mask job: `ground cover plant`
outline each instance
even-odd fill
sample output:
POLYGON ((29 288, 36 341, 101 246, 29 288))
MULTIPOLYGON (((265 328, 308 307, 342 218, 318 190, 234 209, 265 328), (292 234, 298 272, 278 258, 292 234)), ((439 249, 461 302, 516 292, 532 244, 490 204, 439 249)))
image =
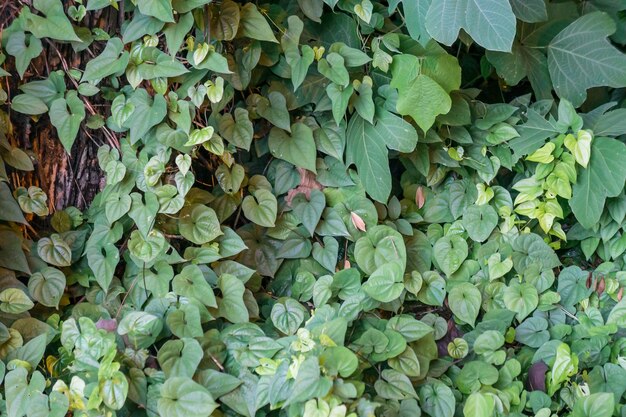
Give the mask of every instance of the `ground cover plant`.
POLYGON ((314 0, 250 2, 226 0, 26 0, 4 3, 1 13, 0 215, 0 415, 9 417, 70 416, 132 416, 439 417, 540 416, 605 417, 626 415, 626 265, 626 102, 626 2, 621 0, 560 1, 528 0, 314 0))

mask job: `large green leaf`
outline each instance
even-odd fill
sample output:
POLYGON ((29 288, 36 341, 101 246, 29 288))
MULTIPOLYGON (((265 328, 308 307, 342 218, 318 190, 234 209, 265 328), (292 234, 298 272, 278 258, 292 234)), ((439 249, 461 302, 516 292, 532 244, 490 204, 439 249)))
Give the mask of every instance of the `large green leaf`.
POLYGON ((217 307, 216 300, 212 289, 206 280, 200 268, 195 265, 186 265, 179 274, 175 276, 172 282, 172 288, 175 294, 196 299, 200 302, 208 307, 217 307))
POLYGON ((113 37, 108 42, 103 52, 95 58, 89 61, 86 66, 81 81, 83 82, 96 81, 125 70, 129 60, 129 53, 124 50, 124 46, 122 42, 119 38, 113 37))
POLYGON ((605 137, 598 137, 593 140, 591 150, 591 157, 587 169, 582 169, 573 188, 573 195, 569 203, 576 218, 584 228, 592 228, 600 219, 607 197, 614 197, 620 194, 626 180, 626 166, 623 162, 626 157, 626 145, 618 140, 605 137))
POLYGON ((144 0, 137 3, 139 9, 141 13, 148 16, 152 16, 164 22, 174 22, 172 5, 170 0, 144 0))
POLYGON ((57 266, 69 266, 72 261, 72 255, 71 250, 67 242, 58 234, 53 234, 48 238, 41 238, 37 244, 37 252, 42 259, 48 263, 57 266))
POLYGON ((303 123, 296 123, 291 126, 291 133, 277 127, 272 128, 269 135, 268 146, 273 156, 291 163, 296 166, 316 173, 316 146, 312 131, 308 126, 303 123))
POLYGON ((222 234, 220 227, 220 223, 214 210, 206 206, 199 204, 186 207, 181 211, 180 216, 181 220, 179 225, 179 229, 182 236, 194 243, 199 244, 210 242, 222 234))
POLYGON ((83 102, 79 99, 75 91, 69 91, 65 98, 59 98, 53 101, 51 105, 49 114, 51 122, 56 128, 61 142, 68 153, 70 153, 75 140, 80 128, 80 124, 85 117, 85 110, 83 102))
POLYGON ((202 417, 209 417, 218 406, 209 392, 201 385, 189 378, 181 377, 175 377, 173 378, 168 378, 160 388, 161 396, 158 401, 157 409, 162 416, 181 417, 187 417, 191 415, 202 417))
POLYGON ((588 88, 599 86, 622 87, 626 86, 626 56, 613 46, 607 38, 614 33, 616 29, 614 20, 607 13, 595 12, 584 15, 576 20, 554 37, 548 46, 548 66, 554 87, 559 96, 570 101, 576 107, 582 104, 586 97, 586 92, 588 88))
POLYGON ((482 205, 473 205, 464 210, 462 222, 471 239, 478 242, 482 242, 486 240, 497 225, 498 221, 498 215, 495 209, 489 205, 486 204, 482 205))
POLYGON ((57 307, 65 289, 66 281, 65 275, 58 269, 48 267, 32 275, 29 280, 28 285, 29 291, 32 296, 43 305, 50 307, 57 307))
POLYGON ((249 314, 243 299, 245 289, 243 284, 236 276, 229 274, 223 274, 218 281, 218 285, 222 293, 222 298, 218 300, 219 311, 221 316, 233 323, 246 323, 249 319, 249 314))
POLYGON ((464 29, 475 41, 486 49, 498 51, 510 51, 516 32, 516 21, 515 16, 508 1, 492 0, 442 0, 433 1, 426 16, 426 28, 431 36, 438 41, 447 45, 452 45, 457 39, 460 29, 464 29))
POLYGON ((381 302, 390 302, 396 300, 402 293, 404 289, 404 285, 402 281, 404 270, 402 263, 398 261, 384 264, 377 268, 363 285, 363 291, 372 298, 381 302))
POLYGON ((473 327, 478 316, 480 309, 482 298, 480 291, 471 283, 460 283, 451 289, 448 295, 448 303, 452 311, 459 320, 469 324, 473 327))

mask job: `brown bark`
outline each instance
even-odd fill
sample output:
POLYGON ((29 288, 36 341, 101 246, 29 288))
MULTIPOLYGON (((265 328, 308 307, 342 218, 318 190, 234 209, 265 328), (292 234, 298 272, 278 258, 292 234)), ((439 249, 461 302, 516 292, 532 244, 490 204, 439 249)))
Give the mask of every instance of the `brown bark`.
MULTIPOLYGON (((12 140, 14 145, 29 153, 34 159, 35 171, 27 173, 20 172, 13 175, 14 187, 36 185, 46 192, 51 213, 69 206, 85 209, 102 186, 103 174, 98 165, 97 158, 97 150, 100 145, 114 141, 114 135, 101 129, 91 131, 83 124, 70 154, 65 151, 48 116, 44 115, 38 119, 12 111, 11 116, 14 134, 12 140)), ((18 86, 27 82, 46 78, 50 72, 58 70, 66 71, 72 68, 84 69, 86 62, 99 54, 102 47, 101 43, 94 43, 86 50, 77 54, 69 44, 55 43, 44 41, 42 54, 32 61, 22 80, 14 69, 12 57, 9 57, 3 67, 13 75, 7 78, 5 88, 10 98, 19 93, 18 86)), ((108 8, 101 13, 89 13, 80 26, 90 28, 99 27, 111 33, 117 31, 118 13, 108 8)), ((22 5, 11 0, 0 1, 0 37, 2 28, 8 26, 17 15, 22 5)), ((95 112, 107 117, 109 109, 100 102, 97 95, 89 98, 85 108, 87 117, 95 112)), ((76 89, 76 84, 66 75, 67 89, 76 89)))

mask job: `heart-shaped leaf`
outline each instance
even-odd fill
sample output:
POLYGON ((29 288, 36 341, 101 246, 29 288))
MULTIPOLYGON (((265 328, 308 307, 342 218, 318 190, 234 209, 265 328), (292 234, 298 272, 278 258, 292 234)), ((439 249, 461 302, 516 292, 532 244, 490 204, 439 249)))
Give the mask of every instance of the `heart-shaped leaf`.
POLYGON ((265 189, 258 189, 251 195, 245 197, 242 203, 242 209, 246 218, 258 225, 265 227, 274 227, 277 213, 277 201, 275 196, 269 191, 265 189))

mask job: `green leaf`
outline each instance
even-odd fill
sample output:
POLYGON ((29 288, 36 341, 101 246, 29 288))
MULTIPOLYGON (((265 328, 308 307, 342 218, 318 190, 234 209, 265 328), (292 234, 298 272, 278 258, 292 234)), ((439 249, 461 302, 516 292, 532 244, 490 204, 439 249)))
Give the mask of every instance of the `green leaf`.
POLYGON ((462 222, 471 239, 478 242, 485 242, 497 225, 498 221, 498 215, 495 209, 489 205, 486 204, 482 205, 473 205, 464 210, 462 222))
POLYGON ((62 41, 72 41, 81 42, 81 40, 76 34, 71 23, 65 13, 63 3, 59 0, 34 0, 33 3, 34 8, 43 13, 45 17, 32 14, 29 9, 24 9, 22 15, 24 27, 35 36, 40 39, 45 38, 50 38, 62 41))
POLYGON ((407 376, 392 369, 382 370, 382 379, 377 380, 375 383, 375 387, 376 391, 381 397, 394 400, 401 400, 409 398, 413 398, 417 399, 418 397, 413 385, 407 376))
POLYGON ((206 280, 200 268, 196 265, 188 265, 183 268, 183 270, 173 278, 172 284, 172 288, 175 294, 190 298, 194 298, 203 304, 208 307, 217 307, 216 300, 212 289, 206 280))
POLYGON ((614 20, 607 14, 602 12, 592 12, 584 15, 576 20, 555 36, 547 47, 548 57, 548 66, 555 90, 559 96, 570 101, 576 107, 580 106, 587 96, 586 90, 595 86, 626 87, 626 72, 622 70, 626 64, 626 56, 613 46, 607 38, 615 32, 616 28, 614 20))
POLYGON ((39 98, 28 94, 19 94, 11 99, 11 109, 21 113, 31 115, 35 115, 42 114, 48 111, 48 107, 46 105, 44 101, 39 98))
POLYGON ((57 308, 65 289, 66 281, 65 276, 59 269, 49 267, 33 274, 30 278, 28 284, 28 288, 30 293, 37 301, 46 306, 57 308))
POLYGON ((221 135, 230 143, 242 149, 249 150, 253 137, 253 125, 249 118, 248 110, 241 108, 236 108, 234 111, 234 117, 229 113, 224 114, 219 120, 219 130, 221 135))
POLYGON ((130 102, 134 107, 132 114, 123 124, 123 127, 130 128, 130 139, 133 144, 141 140, 148 131, 162 121, 167 113, 167 105, 166 101, 162 95, 158 94, 151 98, 145 89, 137 89, 130 98, 130 102))
POLYGON ((258 189, 251 195, 245 197, 241 206, 245 216, 247 218, 256 224, 266 227, 274 227, 277 214, 277 201, 275 196, 269 191, 265 189, 258 189))
POLYGON ((337 261, 339 249, 339 244, 335 238, 326 235, 323 239, 323 246, 318 242, 313 243, 312 257, 326 269, 331 272, 334 272, 337 261))
POLYGON ((71 265, 72 261, 72 252, 67 242, 58 234, 53 234, 48 238, 41 238, 37 244, 37 254, 46 262, 53 265, 62 267, 71 265))
POLYGON ((246 3, 241 9, 239 31, 239 36, 242 36, 263 41, 266 41, 278 43, 269 24, 253 3, 246 3))
POLYGON ((257 114, 264 118, 277 127, 278 127, 289 132, 291 131, 289 110, 288 112, 285 96, 275 90, 269 93, 268 98, 261 97, 257 105, 257 114))
POLYGON ((438 114, 447 114, 452 106, 452 100, 444 88, 428 75, 418 73, 419 63, 418 59, 411 55, 400 55, 394 61, 391 67, 392 75, 392 80, 390 85, 398 90, 398 98, 395 109, 402 115, 410 115, 424 132, 431 128, 438 114))
POLYGON ((89 61, 86 66, 81 81, 84 82, 97 81, 114 74, 123 72, 128 64, 130 55, 127 51, 124 51, 124 46, 120 38, 114 37, 108 41, 104 51, 95 58, 89 61))
POLYGON ((139 230, 144 237, 147 237, 153 227, 159 207, 157 196, 153 193, 149 192, 144 193, 142 199, 142 193, 134 192, 130 195, 132 202, 128 215, 133 219, 139 230))
POLYGON ((314 173, 316 172, 316 146, 311 129, 303 123, 296 123, 291 125, 290 134, 282 129, 275 127, 271 129, 269 136, 268 145, 273 156, 291 163, 298 167, 306 169, 314 173))
POLYGON ((495 406, 494 398, 490 395, 486 395, 480 392, 475 392, 470 395, 467 399, 463 408, 463 413, 465 417, 491 417, 493 414, 495 406))
POLYGON ((568 380, 570 376, 574 375, 578 370, 578 357, 572 353, 570 347, 565 343, 561 343, 557 348, 554 362, 550 373, 549 388, 548 395, 552 395, 557 391, 560 386, 560 384, 568 380))
POLYGON ((12 314, 21 314, 31 309, 34 305, 32 301, 28 297, 21 289, 15 288, 9 288, 0 292, 0 311, 12 314))
POLYGON ((615 404, 615 396, 611 393, 602 392, 598 393, 594 393, 577 399, 573 409, 572 417, 610 417, 613 415, 615 404))
POLYGON ((243 299, 245 288, 243 284, 238 278, 233 275, 227 274, 223 274, 218 281, 218 286, 222 293, 222 298, 218 300, 219 311, 221 316, 233 323, 246 323, 249 319, 249 314, 243 299))
POLYGON ((354 256, 359 267, 367 274, 372 274, 383 265, 391 262, 398 261, 403 272, 406 265, 406 248, 401 234, 386 225, 379 225, 370 228, 365 235, 357 240, 354 250, 354 256))
POLYGON ((428 383, 421 387, 419 393, 421 402, 420 403, 423 410, 431 416, 444 417, 451 417, 454 415, 455 407, 455 398, 451 389, 443 383, 433 379, 429 379, 428 383))
POLYGON ((125 315, 118 325, 117 331, 121 336, 128 335, 129 342, 137 349, 146 348, 153 344, 163 327, 161 319, 149 313, 138 311, 132 311, 125 315))
POLYGON ((390 302, 396 300, 402 293, 404 289, 404 285, 402 280, 404 271, 404 267, 400 261, 395 261, 384 264, 377 268, 363 285, 363 291, 372 298, 381 302, 390 302))
POLYGON ((538 304, 539 299, 537 291, 535 287, 528 283, 521 283, 514 281, 509 284, 504 291, 503 300, 507 308, 508 309, 517 313, 517 317, 518 321, 523 321, 528 315, 534 311, 538 304))
POLYGON ((210 242, 222 234, 220 227, 220 223, 214 210, 201 204, 194 205, 185 207, 180 214, 180 221, 179 228, 180 234, 188 240, 196 244, 202 244, 210 242))
POLYGON ((605 137, 597 137, 592 141, 591 156, 588 168, 581 170, 577 181, 573 186, 573 196, 569 203, 576 218, 584 228, 591 228, 599 222, 607 197, 614 197, 620 194, 626 180, 626 167, 622 162, 626 156, 626 145, 619 141, 605 137))
POLYGON ((85 117, 85 110, 83 102, 78 97, 76 91, 69 91, 64 98, 59 98, 53 101, 51 105, 49 114, 51 122, 56 129, 62 144, 67 152, 70 153, 74 142, 79 131, 81 122, 85 117))
POLYGON ((191 415, 202 417, 209 417, 218 406, 209 392, 203 387, 189 378, 181 377, 175 377, 167 379, 160 389, 161 396, 158 401, 157 409, 160 415, 164 416, 179 417, 187 417, 191 415))
POLYGON ((106 198, 105 213, 106 217, 110 224, 118 220, 123 216, 130 211, 132 203, 131 197, 127 194, 112 193, 106 198))
POLYGON ((482 298, 480 291, 475 286, 470 283, 461 283, 454 286, 450 291, 448 295, 448 303, 452 311, 458 319, 474 327, 476 319, 480 310, 482 298))
POLYGON ((137 5, 141 13, 148 16, 152 16, 164 22, 174 22, 172 10, 173 11, 171 0, 144 0, 137 3, 137 5))
POLYGON ((517 18, 525 22, 532 23, 540 22, 548 20, 548 14, 546 8, 545 0, 510 0, 511 6, 517 18))
POLYGON ((349 74, 345 66, 344 57, 337 53, 331 52, 326 57, 318 61, 318 71, 332 82, 345 88, 349 84, 350 80, 349 74))
POLYGON ((348 125, 347 138, 346 161, 348 165, 354 163, 366 190, 373 199, 382 203, 386 203, 391 191, 391 174, 389 166, 387 149, 384 135, 389 133, 384 128, 378 129, 361 117, 353 116, 348 125))
POLYGON ((460 29, 464 29, 475 41, 486 49, 505 52, 510 51, 516 32, 516 21, 515 16, 508 1, 490 0, 443 0, 439 1, 433 1, 426 16, 426 28, 431 36, 438 41, 449 46, 457 40, 460 29))
POLYGON ((20 31, 18 31, 11 34, 6 43, 6 51, 11 55, 15 57, 16 70, 22 79, 26 70, 30 64, 31 60, 39 56, 43 50, 41 41, 37 37, 20 31))
POLYGON ((296 216, 302 223, 310 234, 312 236, 321 218, 322 213, 326 205, 326 200, 324 194, 318 190, 314 189, 310 191, 310 196, 309 198, 303 193, 298 194, 292 199, 291 204, 293 211, 296 216))
POLYGON ((433 248, 434 259, 439 266, 442 272, 449 276, 458 270, 463 262, 468 257, 468 246, 466 241, 459 235, 450 235, 438 239, 433 248))
POLYGON ((200 362, 203 356, 203 351, 199 342, 192 338, 184 338, 179 340, 172 339, 165 342, 158 352, 157 359, 168 379, 175 377, 192 377, 200 362))
POLYGON ((303 30, 304 26, 303 22, 296 16, 289 16, 288 21, 288 29, 281 39, 281 45, 285 55, 285 59, 291 70, 291 77, 294 90, 295 92, 306 77, 309 67, 315 59, 314 52, 310 46, 305 45, 299 50, 299 40, 303 30))
POLYGON ((271 312, 270 317, 274 325, 278 330, 287 335, 294 335, 304 320, 305 316, 305 308, 297 301, 291 298, 284 298, 273 305, 271 312))

